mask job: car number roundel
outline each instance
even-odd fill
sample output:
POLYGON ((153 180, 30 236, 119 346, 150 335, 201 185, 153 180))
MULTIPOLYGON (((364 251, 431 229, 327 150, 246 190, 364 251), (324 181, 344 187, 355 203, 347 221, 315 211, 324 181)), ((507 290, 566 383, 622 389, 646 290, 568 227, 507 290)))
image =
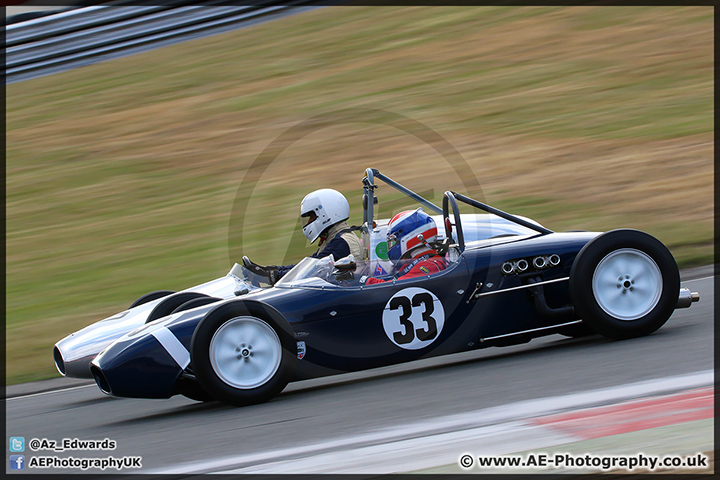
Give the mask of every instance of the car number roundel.
POLYGON ((403 349, 414 350, 423 348, 431 344, 440 334, 444 325, 445 315, 442 303, 433 293, 425 289, 416 287, 412 287, 401 290, 391 297, 385 306, 382 317, 383 325, 386 335, 394 344, 403 349))

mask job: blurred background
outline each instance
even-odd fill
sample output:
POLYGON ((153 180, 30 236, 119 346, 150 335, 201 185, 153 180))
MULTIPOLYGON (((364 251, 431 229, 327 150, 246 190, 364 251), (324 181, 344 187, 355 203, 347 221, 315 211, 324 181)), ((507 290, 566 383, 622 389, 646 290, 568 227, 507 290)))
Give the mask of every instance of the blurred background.
MULTIPOLYGON (((446 189, 467 193, 506 211, 533 218, 552 230, 634 228, 649 232, 669 246, 681 268, 713 263, 713 7, 391 7, 329 6, 212 36, 6 85, 7 340, 8 384, 57 376, 51 357, 52 344, 70 332, 123 309, 143 293, 161 289, 180 290, 226 274, 241 251, 260 264, 292 263, 315 250, 298 231, 299 202, 306 193, 325 186, 342 191, 351 202, 351 225, 361 223, 361 180, 365 168, 373 167, 438 202, 446 189), (434 148, 425 135, 406 130, 399 116, 443 137, 467 163, 478 184, 456 171, 448 157, 434 148), (279 149, 284 133, 311 118, 356 109, 359 121, 326 122, 279 149), (279 153, 262 172, 250 167, 273 147, 279 153), (243 219, 231 218, 238 198, 247 200, 243 219), (369 109, 377 113, 367 118, 360 113, 369 109)), ((404 208, 389 187, 379 189, 381 219, 404 208)))

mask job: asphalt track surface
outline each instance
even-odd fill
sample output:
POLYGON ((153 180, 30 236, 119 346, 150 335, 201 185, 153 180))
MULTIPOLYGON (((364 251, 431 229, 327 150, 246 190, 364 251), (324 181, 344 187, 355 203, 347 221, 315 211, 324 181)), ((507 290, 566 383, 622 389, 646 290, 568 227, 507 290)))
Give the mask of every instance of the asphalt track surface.
POLYGON ((688 309, 677 310, 665 326, 651 336, 623 341, 610 341, 598 335, 577 340, 554 335, 511 347, 493 348, 366 371, 290 384, 283 394, 266 404, 236 408, 213 402, 202 404, 177 396, 167 400, 118 399, 104 396, 94 384, 7 399, 7 435, 60 440, 64 438, 95 439, 109 438, 117 442, 116 450, 103 452, 42 453, 48 455, 90 457, 142 455, 143 471, 169 468, 239 455, 248 455, 314 443, 331 442, 336 438, 362 435, 393 427, 515 402, 575 393, 679 375, 712 370, 714 350, 713 301, 713 277, 684 280, 683 285, 701 293, 701 300, 688 309))

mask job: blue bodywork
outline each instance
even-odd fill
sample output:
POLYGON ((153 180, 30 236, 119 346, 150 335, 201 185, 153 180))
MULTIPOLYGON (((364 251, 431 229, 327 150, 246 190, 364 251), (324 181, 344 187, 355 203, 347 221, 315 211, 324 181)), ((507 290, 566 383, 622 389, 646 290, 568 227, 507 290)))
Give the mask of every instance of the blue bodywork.
POLYGON ((559 281, 543 285, 547 306, 555 310, 571 304, 567 280, 573 261, 582 247, 599 233, 592 232, 566 232, 560 233, 519 235, 481 241, 469 241, 459 258, 443 272, 431 276, 373 285, 339 286, 277 286, 170 316, 151 323, 117 340, 96 357, 91 368, 97 383, 104 392, 117 396, 151 398, 167 398, 182 391, 181 385, 194 381, 191 358, 186 366, 181 358, 190 354, 192 337, 197 325, 211 309, 224 302, 257 302, 273 307, 290 325, 298 342, 304 342, 304 355, 297 362, 294 380, 366 369, 496 345, 524 342, 533 337, 555 333, 552 328, 515 336, 509 340, 491 338, 561 324, 578 317, 547 315, 538 309, 528 288, 511 289, 522 285, 530 275, 538 281, 559 281), (445 319, 438 334, 428 345, 415 349, 402 348, 392 341, 383 326, 383 313, 387 311, 390 298, 399 292, 413 287, 431 292, 441 304, 445 319), (502 270, 504 262, 555 254, 561 258, 558 266, 540 269, 530 268, 525 274, 505 275, 502 270), (168 329, 180 344, 169 350, 157 338, 158 329, 168 329))

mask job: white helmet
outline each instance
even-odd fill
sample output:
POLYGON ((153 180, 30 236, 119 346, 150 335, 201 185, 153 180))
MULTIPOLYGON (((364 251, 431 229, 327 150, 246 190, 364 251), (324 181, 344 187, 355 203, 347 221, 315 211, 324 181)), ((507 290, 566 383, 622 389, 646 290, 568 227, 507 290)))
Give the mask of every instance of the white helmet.
POLYGON ((314 243, 315 241, 325 229, 337 223, 348 219, 350 210, 348 200, 339 192, 332 189, 321 189, 310 193, 304 197, 301 203, 301 217, 309 216, 310 220, 303 228, 303 232, 310 242, 314 243))

